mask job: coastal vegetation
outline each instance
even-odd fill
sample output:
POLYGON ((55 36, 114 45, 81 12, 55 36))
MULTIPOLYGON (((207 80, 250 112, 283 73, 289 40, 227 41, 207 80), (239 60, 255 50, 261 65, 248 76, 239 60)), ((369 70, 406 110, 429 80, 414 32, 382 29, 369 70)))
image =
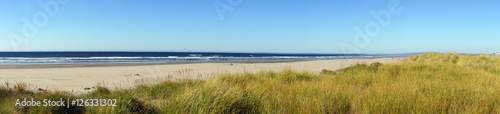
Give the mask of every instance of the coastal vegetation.
POLYGON ((219 74, 213 78, 202 80, 191 80, 169 81, 151 85, 140 85, 132 89, 111 91, 103 87, 99 87, 91 93, 79 95, 74 95, 63 92, 33 92, 26 90, 26 84, 21 83, 12 85, 8 83, 0 89, 0 113, 129 113, 500 113, 500 58, 484 55, 466 55, 429 53, 413 56, 396 64, 383 64, 379 63, 365 64, 361 63, 347 68, 335 71, 325 70, 319 73, 287 69, 278 72, 272 71, 266 71, 254 73, 231 73, 219 74), (117 99, 116 106, 82 107, 71 106, 59 107, 26 107, 14 106, 17 100, 26 98, 36 100, 49 99, 117 99))

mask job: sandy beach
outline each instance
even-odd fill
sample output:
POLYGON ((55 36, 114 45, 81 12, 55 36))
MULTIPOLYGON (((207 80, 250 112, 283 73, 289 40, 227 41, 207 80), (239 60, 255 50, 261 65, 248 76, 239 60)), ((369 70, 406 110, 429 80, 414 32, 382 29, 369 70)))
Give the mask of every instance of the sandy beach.
POLYGON ((286 69, 291 69, 301 71, 319 72, 324 69, 331 70, 336 70, 360 63, 365 63, 369 64, 375 62, 380 62, 384 64, 388 64, 398 62, 405 58, 378 58, 376 59, 340 59, 324 60, 302 61, 259 62, 251 63, 241 62, 237 63, 223 62, 199 63, 172 63, 150 64, 97 64, 53 65, 0 65, 0 81, 4 82, 8 81, 11 85, 21 82, 29 84, 33 90, 40 88, 44 90, 56 91, 64 91, 71 92, 76 94, 88 92, 88 88, 95 87, 98 83, 111 89, 124 89, 132 87, 137 84, 149 84, 169 80, 192 79, 201 79, 208 78, 221 73, 251 72, 268 71, 278 71, 286 69))

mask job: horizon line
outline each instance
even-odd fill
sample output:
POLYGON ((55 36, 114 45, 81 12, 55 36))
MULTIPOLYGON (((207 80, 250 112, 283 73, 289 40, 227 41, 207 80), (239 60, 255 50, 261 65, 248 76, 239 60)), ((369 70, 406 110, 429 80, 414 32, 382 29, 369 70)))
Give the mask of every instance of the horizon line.
MULTIPOLYGON (((399 53, 354 53, 350 54, 338 53, 309 53, 299 52, 295 53, 287 52, 225 52, 207 51, 0 51, 0 53, 3 52, 25 52, 23 53, 30 52, 123 52, 142 53, 232 53, 251 54, 333 54, 352 55, 366 55, 385 54, 419 54, 432 53, 432 51, 428 52, 417 52, 399 53)), ((458 54, 469 54, 467 53, 455 53, 458 54)), ((434 52, 437 53, 444 53, 442 52, 434 52)), ((451 53, 449 52, 444 52, 447 53, 451 53)))

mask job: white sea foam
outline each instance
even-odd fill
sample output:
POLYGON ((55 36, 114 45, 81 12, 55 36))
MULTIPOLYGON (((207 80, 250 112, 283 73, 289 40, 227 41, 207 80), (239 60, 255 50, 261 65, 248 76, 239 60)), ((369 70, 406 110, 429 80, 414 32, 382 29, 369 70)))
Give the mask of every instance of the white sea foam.
POLYGON ((16 63, 23 64, 40 63, 55 64, 76 63, 80 64, 91 63, 151 63, 174 62, 179 62, 186 61, 190 62, 203 61, 259 61, 294 60, 303 60, 326 59, 331 59, 354 58, 375 58, 381 56, 263 56, 259 57, 251 56, 247 57, 219 56, 201 56, 199 53, 198 55, 182 56, 151 57, 129 57, 123 56, 125 57, 117 56, 119 57, 114 56, 110 57, 0 57, 0 64, 9 64, 16 63))

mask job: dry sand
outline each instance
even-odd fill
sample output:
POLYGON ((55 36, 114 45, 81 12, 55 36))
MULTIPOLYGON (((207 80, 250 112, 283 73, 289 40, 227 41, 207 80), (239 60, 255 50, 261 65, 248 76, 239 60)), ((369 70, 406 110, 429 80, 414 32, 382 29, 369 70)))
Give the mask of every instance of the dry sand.
POLYGON ((370 64, 374 62, 380 62, 384 64, 388 64, 398 62, 406 58, 379 58, 377 59, 341 59, 325 60, 303 61, 271 62, 257 62, 252 64, 248 63, 233 63, 231 66, 229 62, 209 63, 183 63, 143 64, 103 64, 81 65, 0 65, 0 81, 4 82, 7 81, 12 85, 20 82, 27 83, 31 85, 30 89, 34 90, 38 88, 45 90, 55 91, 54 90, 71 92, 75 94, 85 93, 91 91, 84 89, 95 87, 98 83, 111 89, 124 89, 133 87, 137 84, 150 84, 167 80, 190 79, 202 79, 214 76, 214 74, 225 73, 269 71, 280 71, 286 69, 293 69, 299 71, 309 71, 319 73, 322 69, 332 70, 336 70, 360 63, 365 63, 370 64))

